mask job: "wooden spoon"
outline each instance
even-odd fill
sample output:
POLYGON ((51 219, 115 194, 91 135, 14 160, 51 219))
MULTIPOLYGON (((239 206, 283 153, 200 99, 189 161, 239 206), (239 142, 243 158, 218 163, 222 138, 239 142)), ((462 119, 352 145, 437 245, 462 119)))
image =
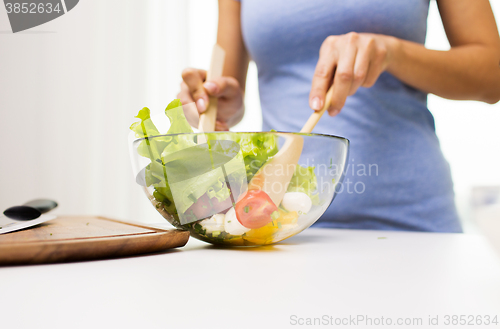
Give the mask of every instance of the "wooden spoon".
MULTIPOLYGON (((206 111, 200 115, 199 125, 198 128, 201 132, 213 132, 215 129, 218 102, 216 97, 210 97, 208 106, 206 111)), ((213 48, 211 62, 209 70, 207 73, 207 81, 217 78, 222 76, 224 64, 225 56, 225 51, 216 43, 213 48)))
MULTIPOLYGON (((249 190, 255 189, 263 191, 267 193, 275 205, 279 206, 285 194, 301 155, 303 147, 303 137, 299 135, 289 134, 282 136, 286 139, 285 143, 276 155, 264 164, 254 176, 248 186, 249 190)), ((311 133, 318 122, 331 103, 333 91, 333 85, 327 93, 325 103, 322 109, 313 113, 302 128, 300 133, 311 133)))

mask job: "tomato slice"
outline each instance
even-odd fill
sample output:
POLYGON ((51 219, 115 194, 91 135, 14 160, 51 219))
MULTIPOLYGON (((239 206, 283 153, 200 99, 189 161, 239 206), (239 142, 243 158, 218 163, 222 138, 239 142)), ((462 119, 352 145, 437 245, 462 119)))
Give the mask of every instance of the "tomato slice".
POLYGON ((273 220, 273 213, 277 212, 278 208, 264 191, 260 190, 249 190, 235 205, 236 216, 239 222, 244 226, 251 229, 255 229, 263 227, 273 220))

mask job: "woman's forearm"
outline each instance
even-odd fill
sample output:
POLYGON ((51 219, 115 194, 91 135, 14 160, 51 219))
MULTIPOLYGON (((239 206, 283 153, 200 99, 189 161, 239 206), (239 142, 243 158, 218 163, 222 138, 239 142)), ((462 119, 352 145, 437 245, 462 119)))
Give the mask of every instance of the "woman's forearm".
MULTIPOLYGON (((223 76, 234 78, 238 83, 240 90, 241 96, 244 100, 244 93, 246 85, 247 72, 250 60, 248 53, 243 40, 241 26, 241 3, 233 0, 219 0, 219 14, 217 38, 217 42, 226 52, 223 72, 223 76)), ((237 108, 229 105, 226 118, 227 129, 233 126, 241 121, 244 115, 245 111, 244 101, 240 102, 233 102, 240 104, 237 108)), ((219 106, 219 113, 224 111, 219 106)))
POLYGON ((219 18, 218 25, 217 42, 226 52, 225 62, 223 75, 233 77, 237 79, 243 91, 245 90, 246 79, 249 62, 249 56, 243 41, 240 16, 241 6, 240 2, 232 0, 219 0, 219 18))
POLYGON ((409 85, 416 88, 445 98, 461 100, 477 100, 491 103, 495 103, 500 100, 500 50, 490 46, 475 44, 453 47, 448 51, 439 51, 427 49, 422 45, 412 42, 389 37, 389 46, 391 57, 388 63, 387 71, 409 85))

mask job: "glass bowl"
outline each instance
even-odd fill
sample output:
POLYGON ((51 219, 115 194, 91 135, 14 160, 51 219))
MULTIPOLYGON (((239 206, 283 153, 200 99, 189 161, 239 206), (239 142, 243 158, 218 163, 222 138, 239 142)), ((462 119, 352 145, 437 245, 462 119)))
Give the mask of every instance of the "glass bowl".
POLYGON ((214 244, 240 246, 257 246, 275 243, 291 237, 309 227, 321 217, 335 197, 337 190, 343 178, 349 150, 349 140, 331 135, 272 132, 215 132, 203 133, 168 134, 132 140, 130 150, 135 178, 159 213, 170 223, 177 228, 189 231, 192 237, 214 244), (271 168, 272 159, 277 160, 281 153, 297 153, 296 158, 271 168), (269 186, 256 184, 257 177, 264 177, 269 186), (168 147, 170 151, 166 154, 160 151, 168 147))

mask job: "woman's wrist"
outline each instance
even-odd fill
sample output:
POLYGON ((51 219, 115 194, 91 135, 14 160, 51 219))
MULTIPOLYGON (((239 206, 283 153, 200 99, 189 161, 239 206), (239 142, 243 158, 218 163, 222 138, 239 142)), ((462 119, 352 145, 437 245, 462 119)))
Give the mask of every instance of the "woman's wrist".
POLYGON ((404 48, 403 42, 401 39, 391 36, 384 36, 384 41, 387 48, 386 71, 392 74, 397 71, 398 68, 403 60, 404 54, 403 48, 404 48))

